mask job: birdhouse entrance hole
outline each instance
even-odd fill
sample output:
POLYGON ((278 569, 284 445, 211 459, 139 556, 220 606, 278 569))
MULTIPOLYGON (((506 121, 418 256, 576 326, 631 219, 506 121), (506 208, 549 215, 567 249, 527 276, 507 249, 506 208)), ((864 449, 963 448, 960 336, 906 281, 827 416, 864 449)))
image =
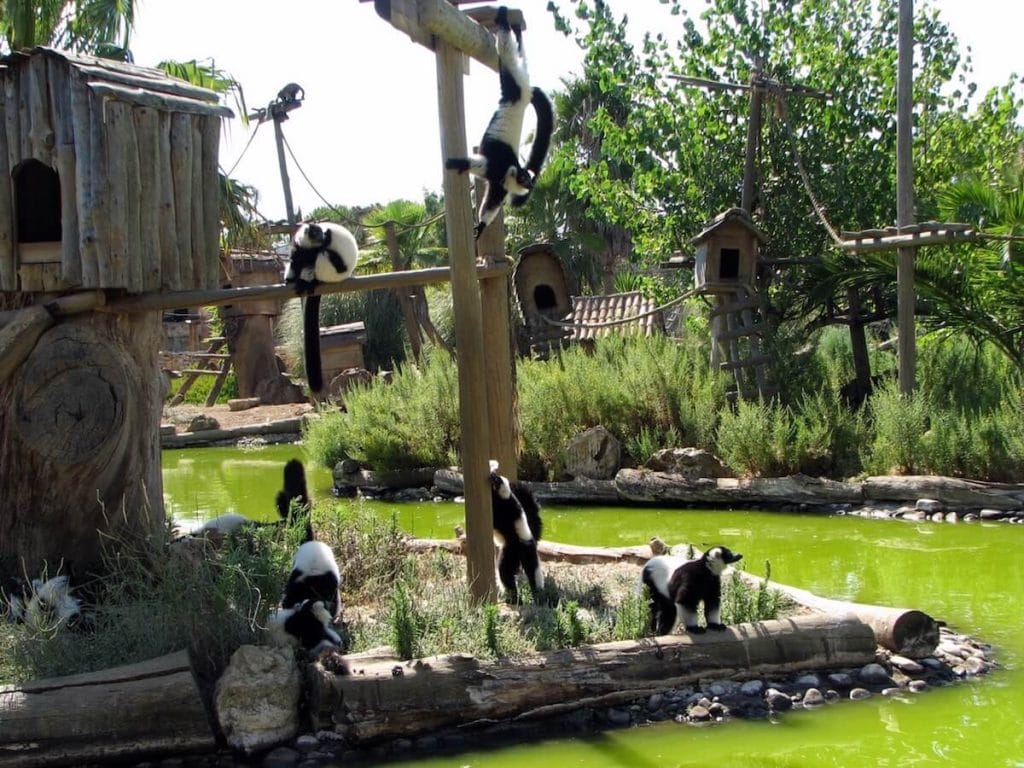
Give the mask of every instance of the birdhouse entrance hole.
POLYGON ((30 159, 19 164, 13 171, 17 233, 18 243, 43 243, 60 242, 62 238, 60 181, 57 172, 38 160, 30 159))
POLYGON ((538 310, 542 311, 552 309, 558 306, 557 298, 553 289, 550 285, 544 284, 540 284, 534 287, 533 296, 535 304, 538 310))
POLYGON ((719 279, 728 279, 733 280, 738 279, 740 267, 740 250, 735 248, 722 248, 720 252, 719 275, 719 279))

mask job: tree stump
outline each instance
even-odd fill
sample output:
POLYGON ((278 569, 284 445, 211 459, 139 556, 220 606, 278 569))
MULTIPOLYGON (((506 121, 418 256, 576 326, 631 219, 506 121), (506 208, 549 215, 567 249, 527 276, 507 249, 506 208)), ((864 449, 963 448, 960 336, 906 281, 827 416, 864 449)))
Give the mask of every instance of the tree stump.
POLYGON ((0 576, 39 574, 46 565, 52 575, 63 562, 64 572, 82 576, 101 564, 101 541, 152 532, 163 524, 162 480, 159 447, 159 426, 165 383, 160 373, 157 356, 160 336, 159 314, 115 315, 92 313, 68 318, 42 334, 23 364, 0 386, 0 564, 0 576))

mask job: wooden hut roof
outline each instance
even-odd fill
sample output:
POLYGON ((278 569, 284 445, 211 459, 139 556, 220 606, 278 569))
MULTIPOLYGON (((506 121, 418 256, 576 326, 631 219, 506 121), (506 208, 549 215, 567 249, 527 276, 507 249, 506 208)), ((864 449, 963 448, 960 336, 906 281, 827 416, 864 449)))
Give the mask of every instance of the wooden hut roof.
POLYGON ((62 61, 81 76, 90 90, 100 96, 138 105, 167 111, 209 114, 224 117, 233 117, 233 111, 220 104, 218 93, 171 76, 159 69, 139 66, 82 54, 76 54, 45 47, 36 48, 15 52, 0 58, 0 69, 17 68, 34 56, 41 55, 62 61))
POLYGON ((578 341, 584 339, 634 332, 647 336, 663 331, 663 320, 660 312, 653 312, 656 306, 655 301, 638 292, 623 293, 595 296, 572 296, 573 307, 572 322, 582 324, 572 327, 572 341, 578 341), (638 318, 626 323, 593 328, 585 326, 632 318, 638 318))
POLYGON ((744 227, 762 243, 768 242, 766 236, 753 222, 749 215, 744 209, 736 207, 722 212, 706 225, 704 229, 689 242, 695 245, 701 243, 709 237, 717 230, 731 221, 735 221, 744 227))

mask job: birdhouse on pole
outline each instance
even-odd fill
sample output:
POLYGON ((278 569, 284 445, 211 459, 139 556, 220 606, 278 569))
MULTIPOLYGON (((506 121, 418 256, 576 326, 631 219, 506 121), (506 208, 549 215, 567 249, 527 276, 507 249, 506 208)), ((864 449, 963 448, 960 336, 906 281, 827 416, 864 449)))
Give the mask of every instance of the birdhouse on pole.
POLYGON ((696 290, 706 293, 734 293, 738 287, 753 287, 759 248, 766 240, 765 236, 755 225, 747 212, 740 208, 730 208, 717 216, 690 242, 696 247, 694 277, 696 290))

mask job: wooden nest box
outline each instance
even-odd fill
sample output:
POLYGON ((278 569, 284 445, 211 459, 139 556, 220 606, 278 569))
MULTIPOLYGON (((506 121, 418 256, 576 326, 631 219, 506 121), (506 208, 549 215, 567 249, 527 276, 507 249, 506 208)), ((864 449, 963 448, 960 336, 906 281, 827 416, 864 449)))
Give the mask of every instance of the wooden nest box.
POLYGON ((214 288, 218 282, 219 203, 218 148, 221 118, 233 113, 218 103, 218 94, 171 77, 159 70, 37 47, 0 58, 0 81, 4 120, 0 136, 0 292, 70 291, 77 289, 112 289, 133 293, 214 288))
POLYGON ((571 337, 572 329, 551 324, 548 320, 565 322, 571 320, 573 312, 571 293, 561 260, 548 244, 536 244, 521 249, 513 277, 514 290, 524 325, 527 350, 544 354, 553 346, 557 348, 571 337))
POLYGON ((731 293, 741 286, 749 287, 753 286, 760 244, 766 242, 766 238, 743 209, 732 208, 716 216, 691 242, 696 248, 694 274, 695 289, 707 293, 731 293))

